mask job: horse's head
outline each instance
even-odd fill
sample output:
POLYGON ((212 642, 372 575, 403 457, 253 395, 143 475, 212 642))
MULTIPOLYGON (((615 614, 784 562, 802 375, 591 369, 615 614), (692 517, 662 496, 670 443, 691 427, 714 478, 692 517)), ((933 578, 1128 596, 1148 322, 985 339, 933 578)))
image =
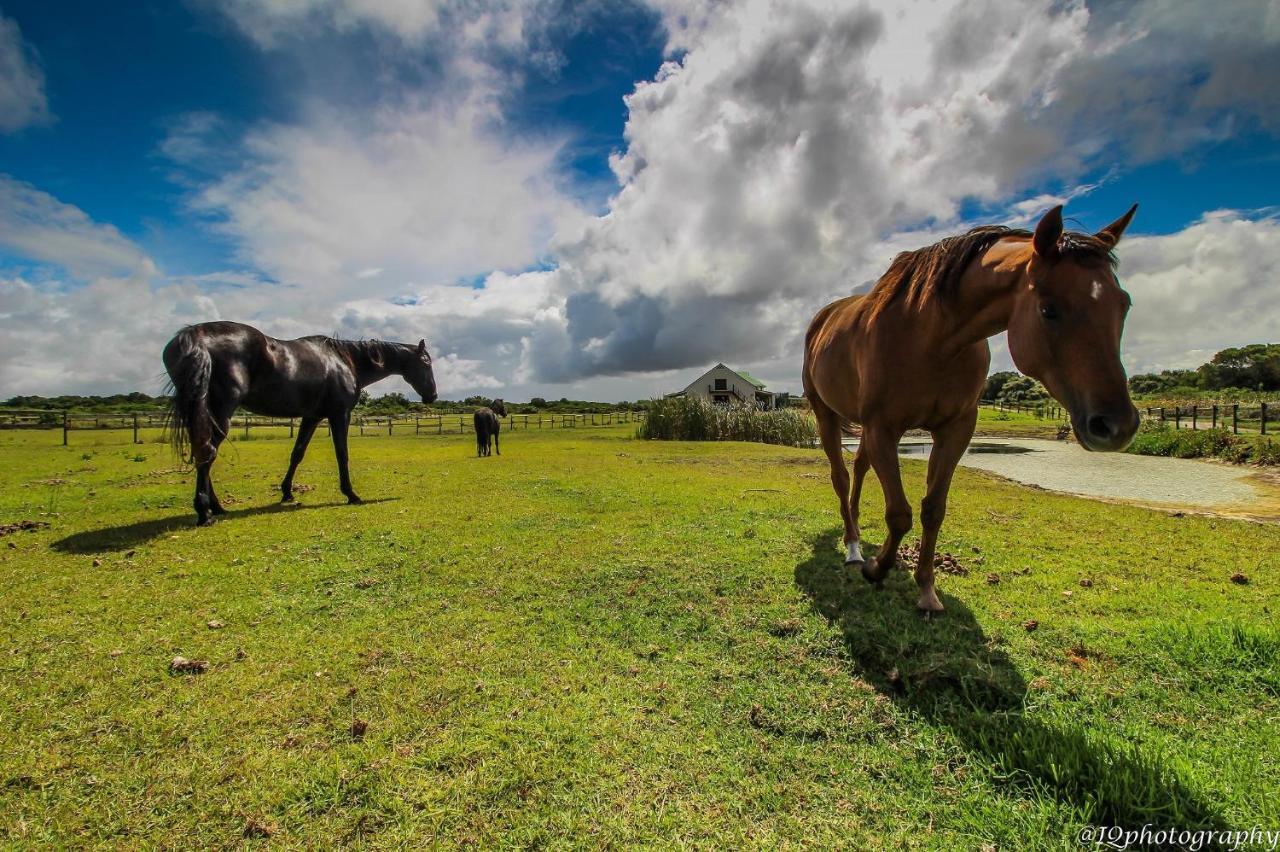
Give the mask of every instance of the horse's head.
POLYGON ((437 399, 436 386, 432 366, 432 359, 427 351, 425 340, 420 340, 419 344, 415 347, 410 346, 409 356, 406 360, 403 376, 406 380, 420 396, 423 402, 429 404, 437 399))
POLYGON ((1083 447, 1097 451, 1115 451, 1125 449, 1139 426, 1139 416, 1130 399, 1125 371, 1120 359, 1120 340, 1131 300, 1114 275, 1111 253, 1130 221, 1137 205, 1116 221, 1093 236, 1063 232, 1061 204, 1046 213, 1035 230, 1025 276, 1016 295, 1008 329, 1009 350, 1018 370, 1041 381, 1052 395, 1070 411, 1072 428, 1083 447))
POLYGON ((503 399, 497 398, 499 399, 494 399, 490 407, 492 411, 500 417, 506 417, 507 413, 503 399))

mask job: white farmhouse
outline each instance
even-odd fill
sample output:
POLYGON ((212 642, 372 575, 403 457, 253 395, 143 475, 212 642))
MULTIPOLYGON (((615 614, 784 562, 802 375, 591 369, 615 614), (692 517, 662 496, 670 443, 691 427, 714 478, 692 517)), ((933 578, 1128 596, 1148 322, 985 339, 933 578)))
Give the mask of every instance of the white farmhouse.
POLYGON ((764 383, 744 372, 735 371, 720 363, 707 371, 687 386, 684 390, 668 394, 668 398, 684 396, 698 397, 714 404, 751 404, 765 410, 773 410, 777 404, 777 395, 766 390, 764 383))

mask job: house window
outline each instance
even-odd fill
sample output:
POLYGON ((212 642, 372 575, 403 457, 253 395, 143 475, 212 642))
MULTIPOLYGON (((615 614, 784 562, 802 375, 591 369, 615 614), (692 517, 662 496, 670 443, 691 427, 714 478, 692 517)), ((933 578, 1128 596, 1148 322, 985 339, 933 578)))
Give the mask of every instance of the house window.
POLYGON ((727 379, 720 378, 714 380, 714 390, 720 391, 727 390, 727 379))

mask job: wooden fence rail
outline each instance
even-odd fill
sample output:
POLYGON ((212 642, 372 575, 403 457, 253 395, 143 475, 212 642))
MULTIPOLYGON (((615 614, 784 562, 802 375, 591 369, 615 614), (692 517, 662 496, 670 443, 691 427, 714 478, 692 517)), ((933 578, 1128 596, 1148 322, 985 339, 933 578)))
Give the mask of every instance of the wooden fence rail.
MULTIPOLYGON (((79 431, 106 432, 131 431, 133 444, 142 443, 141 432, 145 429, 164 429, 168 420, 163 414, 149 413, 103 414, 30 410, 0 410, 0 430, 61 430, 63 446, 69 445, 71 433, 79 431)), ((473 414, 404 415, 357 415, 353 417, 351 434, 361 436, 407 434, 410 427, 415 435, 462 434, 473 431, 473 414)), ((644 412, 616 411, 606 412, 512 414, 505 418, 504 426, 509 431, 564 428, 598 427, 640 422, 644 417, 644 412)), ((251 439, 253 429, 288 429, 288 437, 294 437, 298 422, 297 418, 274 418, 247 414, 233 417, 228 438, 251 439)), ((328 432, 328 421, 323 426, 328 432)))
POLYGON ((1015 403, 992 400, 983 400, 978 404, 982 407, 1005 412, 1012 412, 1028 414, 1043 419, 1049 419, 1061 421, 1068 420, 1069 413, 1055 402, 1031 404, 1027 403, 1015 403))
POLYGON ((1275 403, 1261 402, 1254 406, 1234 404, 1146 407, 1144 411, 1145 418, 1165 425, 1172 424, 1175 429, 1228 429, 1235 434, 1243 432, 1265 435, 1275 433, 1277 424, 1277 407, 1275 403))

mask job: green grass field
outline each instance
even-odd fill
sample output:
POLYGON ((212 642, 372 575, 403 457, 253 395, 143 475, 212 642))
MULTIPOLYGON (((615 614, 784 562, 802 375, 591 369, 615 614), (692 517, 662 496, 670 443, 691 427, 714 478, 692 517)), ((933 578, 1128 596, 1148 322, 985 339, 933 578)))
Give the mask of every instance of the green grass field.
MULTIPOLYGON (((882 591, 846 577, 837 548, 838 518, 823 457, 816 451, 741 444, 640 442, 625 428, 509 433, 501 457, 477 460, 470 436, 352 439, 353 479, 368 505, 342 503, 329 445, 318 437, 300 473, 302 508, 275 505, 289 443, 258 439, 226 446, 214 479, 232 514, 207 530, 192 526, 190 479, 160 444, 58 447, 51 434, 0 434, 0 522, 47 521, 49 528, 5 536, 0 542, 0 834, 9 846, 464 845, 659 845, 1063 848, 1082 824, 1280 827, 1280 633, 1276 629, 1280 528, 1120 507, 1025 489, 960 468, 940 545, 969 569, 939 581, 947 616, 922 623, 908 574, 897 570, 882 591), (210 662, 204 674, 170 674, 174 655, 210 662)), ((868 541, 883 536, 879 487, 869 483, 863 513, 868 541)), ((909 492, 918 504, 924 464, 905 461, 909 492)))
POLYGON ((1060 421, 1038 417, 1033 414, 1013 411, 1001 411, 986 407, 980 407, 975 435, 982 436, 1024 438, 1056 438, 1060 421))

